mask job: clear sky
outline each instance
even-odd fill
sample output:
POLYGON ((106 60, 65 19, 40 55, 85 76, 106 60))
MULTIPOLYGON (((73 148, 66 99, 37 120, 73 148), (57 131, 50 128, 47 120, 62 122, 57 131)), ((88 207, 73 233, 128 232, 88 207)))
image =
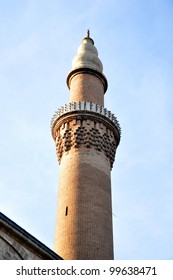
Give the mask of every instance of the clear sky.
POLYGON ((53 247, 59 172, 54 143, 50 131, 50 121, 55 111, 69 101, 69 94, 66 84, 66 77, 71 68, 71 62, 82 39, 89 27, 104 68, 104 73, 108 80, 108 90, 105 96, 105 107, 112 111, 120 122, 122 130, 122 136, 112 174, 112 190, 115 259, 173 259, 173 74, 173 0, 88 0, 84 1, 50 0, 0 0, 0 211, 10 218, 52 249, 53 247))

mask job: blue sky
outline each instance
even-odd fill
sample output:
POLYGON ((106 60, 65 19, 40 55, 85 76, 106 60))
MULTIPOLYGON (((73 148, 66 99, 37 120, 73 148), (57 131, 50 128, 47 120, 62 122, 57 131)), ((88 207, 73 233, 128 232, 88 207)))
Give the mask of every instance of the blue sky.
POLYGON ((104 73, 108 80, 108 90, 105 96, 105 106, 115 114, 120 122, 122 130, 122 137, 112 173, 112 188, 115 259, 173 259, 173 110, 173 2, 169 0, 106 0, 69 1, 65 0, 30 0, 4 1, 0 0, 0 152, 0 199, 1 211, 48 246, 53 249, 58 183, 60 169, 56 159, 55 147, 50 130, 50 121, 55 111, 69 101, 69 93, 66 84, 66 77, 71 68, 71 62, 82 39, 89 27, 104 68, 104 73))

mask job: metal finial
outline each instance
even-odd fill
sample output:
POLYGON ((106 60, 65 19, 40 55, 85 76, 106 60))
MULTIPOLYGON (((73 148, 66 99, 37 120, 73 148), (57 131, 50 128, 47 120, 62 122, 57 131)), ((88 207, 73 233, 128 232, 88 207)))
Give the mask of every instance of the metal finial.
POLYGON ((85 42, 90 43, 93 45, 94 45, 94 41, 90 36, 90 31, 88 28, 86 36, 83 40, 83 42, 87 43, 85 42))
POLYGON ((88 28, 87 33, 87 37, 90 38, 90 30, 88 28))

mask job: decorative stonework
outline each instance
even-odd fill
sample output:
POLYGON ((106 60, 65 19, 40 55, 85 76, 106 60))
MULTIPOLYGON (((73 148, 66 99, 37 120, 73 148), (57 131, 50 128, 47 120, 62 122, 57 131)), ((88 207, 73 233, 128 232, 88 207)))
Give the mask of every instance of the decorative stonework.
POLYGON ((56 138, 55 138, 58 161, 60 163, 64 152, 66 152, 72 149, 79 149, 83 147, 90 149, 95 149, 96 151, 104 153, 106 157, 110 160, 111 168, 113 165, 117 144, 117 142, 112 131, 107 129, 102 123, 97 123, 97 125, 90 119, 84 121, 80 120, 73 120, 67 123, 62 123, 56 131, 56 138))
POLYGON ((66 104, 56 111, 51 121, 51 128, 53 128, 54 124, 61 116, 70 112, 80 111, 91 112, 99 114, 107 118, 114 123, 114 124, 119 132, 120 135, 121 133, 121 129, 118 121, 116 117, 108 110, 102 106, 99 105, 91 102, 80 101, 82 102, 75 102, 67 104, 66 104))
POLYGON ((2 213, 0 211, 0 260, 38 260, 43 259, 47 260, 52 259, 61 259, 60 257, 42 243, 22 228, 15 223, 2 213))
POLYGON ((7 233, 0 231, 0 260, 17 260, 21 259, 28 260, 37 260, 41 258, 36 255, 36 254, 29 249, 26 248, 24 244, 7 233))
POLYGON ((22 258, 22 256, 16 251, 14 247, 5 240, 0 236, 0 260, 21 260, 22 258))

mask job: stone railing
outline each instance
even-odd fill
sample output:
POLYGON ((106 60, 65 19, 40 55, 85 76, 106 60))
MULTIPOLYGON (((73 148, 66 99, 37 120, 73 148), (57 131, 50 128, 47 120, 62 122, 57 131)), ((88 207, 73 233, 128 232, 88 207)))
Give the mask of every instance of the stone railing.
POLYGON ((79 101, 80 102, 75 102, 67 104, 66 104, 57 110, 54 115, 51 121, 51 127, 52 127, 54 122, 63 115, 70 112, 77 111, 87 111, 97 113, 102 115, 106 117, 112 121, 114 123, 118 130, 121 135, 121 129, 118 121, 114 114, 110 113, 112 112, 108 110, 102 106, 99 105, 91 102, 79 101))

